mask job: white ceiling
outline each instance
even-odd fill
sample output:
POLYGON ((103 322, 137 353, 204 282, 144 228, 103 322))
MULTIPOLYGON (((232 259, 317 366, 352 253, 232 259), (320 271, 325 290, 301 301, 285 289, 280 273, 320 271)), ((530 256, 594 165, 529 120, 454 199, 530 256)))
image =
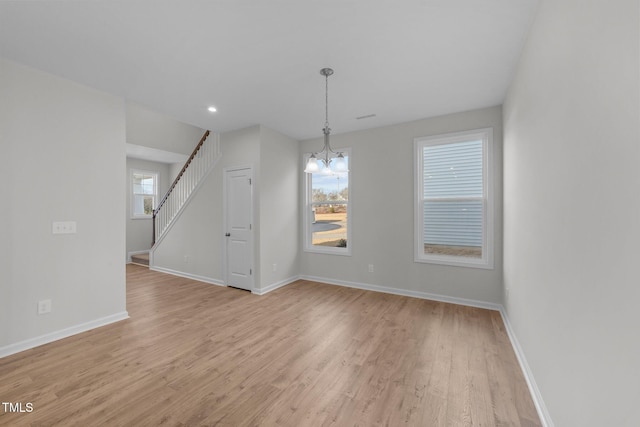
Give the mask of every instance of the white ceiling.
POLYGON ((294 0, 50 1, 0 1, 0 56, 20 62, 123 97, 193 125, 221 132, 260 123, 300 140, 320 136, 324 121, 324 79, 318 71, 325 66, 336 70, 329 80, 329 120, 334 134, 501 104, 508 88, 538 0, 294 0), (218 113, 208 113, 207 106, 216 105, 218 113), (357 120, 356 116, 376 114, 373 118, 357 120))

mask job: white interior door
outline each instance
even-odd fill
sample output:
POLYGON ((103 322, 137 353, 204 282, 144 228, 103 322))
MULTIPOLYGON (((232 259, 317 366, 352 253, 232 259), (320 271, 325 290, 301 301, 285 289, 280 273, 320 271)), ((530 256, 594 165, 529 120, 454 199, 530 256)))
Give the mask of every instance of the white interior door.
POLYGON ((226 170, 226 230, 225 234, 226 244, 226 285, 248 290, 253 290, 253 273, 252 269, 253 257, 252 220, 253 214, 252 191, 252 170, 248 169, 226 170))

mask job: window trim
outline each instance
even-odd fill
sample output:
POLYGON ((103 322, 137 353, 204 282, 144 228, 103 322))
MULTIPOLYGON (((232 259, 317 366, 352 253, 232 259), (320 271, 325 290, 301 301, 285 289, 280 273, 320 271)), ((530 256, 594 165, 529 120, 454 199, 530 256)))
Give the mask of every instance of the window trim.
MULTIPOLYGON (((304 193, 302 214, 303 216, 303 252, 347 256, 352 256, 352 250, 353 246, 352 239, 352 173, 352 165, 351 148, 339 148, 339 151, 349 158, 349 170, 348 174, 349 190, 349 197, 346 203, 347 209, 347 248, 336 247, 314 246, 312 243, 312 233, 310 228, 312 223, 311 218, 311 210, 310 206, 312 203, 310 199, 312 192, 312 174, 304 173, 304 193)), ((305 165, 312 153, 303 153, 303 160, 305 165)))
POLYGON ((494 173, 493 150, 493 128, 483 128, 473 130, 414 138, 414 262, 486 269, 494 269, 494 173), (482 139, 483 171, 483 211, 482 232, 483 236, 482 251, 482 258, 475 258, 449 255, 429 254, 424 254, 424 231, 423 208, 424 204, 423 171, 423 150, 425 146, 450 144, 478 139, 482 139))
POLYGON ((154 204, 153 208, 156 208, 155 204, 158 202, 158 194, 160 173, 156 171, 137 169, 132 168, 129 175, 130 205, 130 218, 134 220, 143 219, 150 219, 154 216, 150 214, 135 214, 135 198, 137 194, 134 191, 134 185, 133 178, 135 174, 152 175, 154 176, 154 204))

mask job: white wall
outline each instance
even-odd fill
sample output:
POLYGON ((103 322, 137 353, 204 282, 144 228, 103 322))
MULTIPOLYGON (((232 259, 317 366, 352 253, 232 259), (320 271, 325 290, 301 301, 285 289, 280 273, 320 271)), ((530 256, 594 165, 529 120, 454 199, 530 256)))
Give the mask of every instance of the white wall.
POLYGON ((639 11, 638 0, 625 0, 612 2, 596 1, 542 0, 540 7, 505 105, 504 188, 504 283, 509 292, 505 302, 508 315, 551 419, 558 426, 637 426, 638 422, 640 342, 638 338, 640 287, 640 188, 639 11))
POLYGON ((190 155, 206 130, 179 121, 169 116, 148 109, 138 104, 131 102, 127 102, 126 107, 126 118, 127 122, 126 135, 127 143, 149 147, 171 152, 190 155))
MULTIPOLYGON (((184 210, 179 219, 168 233, 154 253, 153 260, 156 268, 189 275, 218 283, 224 283, 222 264, 222 250, 224 241, 223 220, 223 168, 238 166, 253 166, 255 175, 259 175, 260 137, 260 126, 254 126, 249 128, 223 134, 220 138, 222 156, 215 168, 208 176, 198 192, 184 210)), ((259 248, 259 239, 256 239, 255 248, 259 248)), ((259 183, 255 183, 254 192, 259 187, 259 183)), ((255 283, 259 283, 258 277, 255 283)))
MULTIPOLYGON (((171 117, 146 108, 133 102, 126 102, 126 133, 127 143, 169 152, 190 155, 204 134, 205 130, 179 121, 171 117)), ((159 202, 184 165, 184 162, 180 163, 168 164, 128 157, 126 177, 127 182, 125 192, 127 199, 126 214, 127 234, 126 232, 127 246, 126 254, 150 249, 152 237, 152 219, 132 219, 130 212, 131 191, 130 180, 130 168, 154 171, 160 172, 159 202)))
POLYGON ((138 252, 150 250, 152 243, 152 218, 132 218, 131 204, 132 194, 131 171, 138 170, 154 172, 158 174, 158 198, 156 203, 159 203, 173 180, 170 170, 170 165, 168 164, 131 158, 127 158, 126 163, 126 181, 125 185, 126 203, 125 217, 126 221, 126 255, 132 252, 138 252))
POLYGON ((0 273, 0 299, 2 306, 0 354, 6 354, 29 346, 48 334, 56 334, 65 329, 99 324, 126 316, 125 297, 125 272, 122 257, 125 247, 124 199, 122 190, 125 184, 125 108, 121 99, 9 61, 0 60, 0 116, 2 167, 11 184, 2 187, 3 233, 0 243, 2 258, 0 273), (77 235, 52 235, 52 221, 77 221, 77 235), (37 300, 52 299, 52 313, 37 316, 37 300))
MULTIPOLYGON (((300 270, 302 275, 322 278, 337 282, 347 282, 389 288, 393 291, 409 291, 424 296, 432 294, 499 304, 502 300, 502 214, 502 176, 500 166, 502 162, 502 112, 500 107, 493 107, 363 131, 333 135, 331 139, 332 148, 351 147, 349 192, 352 218, 352 256, 329 255, 305 252, 300 255, 300 270), (494 128, 494 145, 495 185, 494 270, 487 270, 419 263, 414 263, 414 174, 414 138, 486 127, 494 128), (374 264, 374 273, 368 273, 368 264, 374 264)), ((322 148, 322 139, 301 142, 301 152, 312 152, 322 148)), ((300 197, 303 201, 304 178, 300 177, 300 197)))
POLYGON ((243 167, 248 166, 253 168, 254 180, 253 188, 254 206, 254 287, 257 292, 262 292, 298 276, 298 199, 299 159, 298 142, 284 135, 263 126, 255 126, 223 134, 220 139, 222 156, 220 160, 175 224, 154 252, 153 261, 154 268, 181 274, 216 283, 224 283, 223 253, 225 242, 223 224, 223 177, 225 168, 243 167), (276 271, 272 270, 276 263, 276 271))
MULTIPOLYGON (((8 285, 13 282, 12 252, 13 248, 11 226, 0 227, 0 290, 3 296, 0 300, 0 347, 7 342, 10 322, 9 313, 13 291, 13 287, 8 285)), ((8 200, 14 184, 12 144, 9 143, 7 131, 5 129, 5 119, 9 117, 6 112, 9 106, 4 102, 6 86, 5 79, 5 72, 6 63, 0 60, 0 196, 1 200, 8 200)), ((14 211, 3 202, 0 211, 0 224, 10 224, 14 211)))
POLYGON ((259 287, 264 290, 276 284, 289 281, 299 275, 299 255, 300 243, 298 222, 300 216, 299 211, 298 188, 300 169, 298 141, 261 125, 260 130, 260 153, 261 171, 259 176, 260 192, 260 282, 259 287))

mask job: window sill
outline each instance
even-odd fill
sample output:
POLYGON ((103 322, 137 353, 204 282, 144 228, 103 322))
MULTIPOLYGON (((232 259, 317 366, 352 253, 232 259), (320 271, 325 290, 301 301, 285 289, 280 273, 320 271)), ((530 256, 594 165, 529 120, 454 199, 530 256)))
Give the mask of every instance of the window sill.
POLYGON ((421 263, 441 265, 462 267, 484 269, 489 270, 493 270, 494 268, 493 262, 485 259, 479 259, 459 257, 448 257, 444 256, 440 257, 435 256, 427 258, 419 257, 414 258, 414 262, 421 263))
POLYGON ((304 252, 311 253, 323 254, 343 256, 350 256, 352 255, 350 250, 348 249, 344 250, 331 248, 322 249, 318 248, 308 248, 308 247, 303 249, 304 252))

